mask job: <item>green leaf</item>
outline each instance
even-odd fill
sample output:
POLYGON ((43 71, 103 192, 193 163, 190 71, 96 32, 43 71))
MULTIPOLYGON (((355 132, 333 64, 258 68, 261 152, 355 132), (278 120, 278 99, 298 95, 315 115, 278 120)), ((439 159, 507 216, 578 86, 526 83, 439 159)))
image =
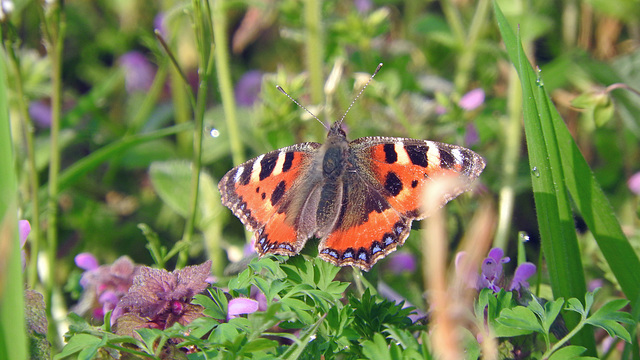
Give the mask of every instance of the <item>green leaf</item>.
POLYGON ((499 318, 497 318, 497 322, 506 326, 530 332, 537 332, 544 334, 544 330, 534 312, 529 309, 522 306, 517 306, 512 309, 504 309, 501 313, 499 318))
POLYGON ((635 322, 629 313, 617 311, 627 305, 628 301, 624 299, 616 299, 606 303, 585 321, 587 323, 599 327, 607 331, 611 337, 617 336, 631 344, 631 337, 629 333, 620 323, 632 324, 635 322))
POLYGON ((579 300, 575 298, 572 298, 567 301, 567 305, 566 309, 579 313, 583 318, 586 318, 588 314, 583 305, 579 300))
MULTIPOLYGON (((542 320, 542 324, 546 333, 549 333, 550 329, 563 307, 564 299, 560 298, 553 301, 547 302, 544 306, 544 316, 540 319, 542 320)), ((536 302, 537 304, 537 299, 530 303, 536 302)))
POLYGON ((362 351, 366 358, 371 359, 391 359, 391 354, 389 350, 389 346, 386 341, 383 335, 379 333, 374 333, 372 340, 365 340, 362 344, 362 351))
POLYGON ((92 335, 86 334, 76 334, 70 338, 68 342, 64 347, 61 352, 54 356, 54 360, 62 359, 66 357, 74 354, 83 350, 87 348, 92 348, 101 343, 102 339, 98 337, 92 335))
MULTIPOLYGON (((152 163, 149 170, 151 182, 161 198, 167 204, 175 211, 183 217, 187 217, 189 213, 190 200, 188 194, 188 190, 191 185, 191 163, 184 161, 177 161, 156 162, 152 163)), ((212 223, 220 218, 218 217, 223 215, 219 194, 217 187, 209 174, 203 171, 200 175, 198 207, 196 217, 196 225, 199 229, 204 230, 212 223)))
POLYGON ((579 360, 598 359, 593 357, 585 357, 579 356, 587 349, 581 346, 570 345, 562 348, 554 352, 549 358, 549 360, 579 360))
MULTIPOLYGON (((633 303, 637 303, 640 296, 640 260, 626 238, 609 203, 600 187, 597 183, 588 165, 571 136, 566 126, 555 109, 550 98, 546 95, 544 99, 551 110, 551 116, 555 132, 560 140, 559 147, 565 177, 565 185, 571 195, 575 206, 582 216, 592 233, 606 260, 627 298, 633 303)), ((496 16, 505 43, 512 59, 516 59, 515 50, 517 46, 513 32, 507 23, 500 9, 496 6, 496 16)), ((533 74, 532 68, 527 67, 526 72, 533 74)), ((566 296, 566 298, 579 297, 575 295, 566 296)), ((540 208, 538 213, 542 213, 540 208)))

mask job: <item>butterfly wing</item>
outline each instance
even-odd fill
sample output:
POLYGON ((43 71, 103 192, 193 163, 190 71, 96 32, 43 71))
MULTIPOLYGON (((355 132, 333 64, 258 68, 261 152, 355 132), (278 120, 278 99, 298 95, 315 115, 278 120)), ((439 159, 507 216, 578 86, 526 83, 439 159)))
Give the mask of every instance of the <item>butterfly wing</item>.
POLYGON ((234 168, 224 175, 218 185, 221 196, 222 203, 230 209, 243 223, 248 230, 255 231, 254 238, 256 249, 260 256, 269 253, 291 255, 297 254, 304 245, 309 235, 299 233, 295 223, 299 213, 300 204, 296 206, 295 195, 310 166, 314 154, 321 144, 317 143, 301 143, 270 152, 248 161, 234 168))
POLYGON ((353 265, 367 271, 379 260, 403 244, 409 234, 412 221, 429 215, 422 205, 423 195, 435 180, 447 176, 454 177, 460 180, 457 186, 451 187, 438 198, 429 200, 438 208, 468 189, 471 182, 476 179, 485 167, 484 159, 472 151, 462 147, 429 141, 401 138, 377 137, 359 138, 350 143, 350 151, 355 168, 345 176, 342 204, 342 210, 334 230, 322 239, 319 247, 320 257, 339 266, 353 265))

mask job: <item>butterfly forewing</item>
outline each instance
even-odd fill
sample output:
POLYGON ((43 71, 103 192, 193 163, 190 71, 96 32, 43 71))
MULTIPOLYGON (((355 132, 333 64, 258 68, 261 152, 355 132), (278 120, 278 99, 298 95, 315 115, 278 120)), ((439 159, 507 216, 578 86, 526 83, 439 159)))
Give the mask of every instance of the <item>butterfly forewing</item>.
POLYGON ((440 198, 436 199, 438 208, 468 189, 471 184, 479 175, 485 167, 484 159, 471 150, 461 147, 437 142, 404 138, 375 137, 359 138, 352 142, 352 147, 358 154, 361 163, 367 164, 362 168, 369 171, 383 187, 387 198, 392 207, 403 215, 412 219, 421 219, 429 215, 423 209, 422 196, 426 191, 428 186, 439 179, 450 177, 457 179, 460 184, 441 194, 440 198))
POLYGON ((307 171, 314 153, 321 145, 317 143, 303 143, 273 151, 248 161, 230 170, 221 180, 218 185, 222 201, 243 223, 251 231, 256 231, 255 237, 256 247, 260 255, 269 252, 292 255, 298 252, 305 242, 300 243, 298 233, 294 223, 294 218, 296 214, 292 214, 288 207, 291 201, 292 188, 300 177, 307 171))

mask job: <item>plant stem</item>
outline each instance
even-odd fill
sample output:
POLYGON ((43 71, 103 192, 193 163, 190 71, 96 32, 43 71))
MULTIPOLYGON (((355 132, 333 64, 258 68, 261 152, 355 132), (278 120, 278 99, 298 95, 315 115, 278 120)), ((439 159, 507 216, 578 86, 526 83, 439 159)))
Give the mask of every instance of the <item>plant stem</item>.
POLYGON ((236 112, 236 107, 231 78, 229 62, 226 15, 224 5, 226 0, 213 0, 212 16, 213 18, 213 32, 215 45, 215 62, 222 104, 231 146, 232 159, 235 164, 239 164, 245 161, 245 157, 243 148, 239 133, 236 112))
POLYGON ((585 323, 585 318, 581 318, 581 321, 565 336, 556 343, 552 348, 548 350, 543 354, 542 359, 548 359, 553 353, 559 349, 572 338, 584 327, 585 323))
POLYGON ((522 95, 521 86, 516 71, 512 68, 509 73, 508 92, 508 117, 504 135, 504 148, 502 178, 502 186, 500 190, 499 211, 498 225, 494 242, 494 246, 506 249, 511 228, 514 204, 515 200, 515 188, 522 136, 522 124, 521 120, 522 104, 522 95))
POLYGON ((27 284, 29 288, 34 288, 38 279, 37 272, 37 261, 42 241, 42 235, 40 225, 40 202, 38 196, 39 183, 35 157, 35 152, 33 132, 34 126, 31 118, 29 114, 23 87, 23 79, 18 58, 14 51, 14 43, 7 40, 6 47, 9 56, 7 58, 11 62, 15 76, 15 85, 16 99, 19 113, 24 122, 23 128, 26 139, 29 189, 32 203, 31 228, 30 238, 31 240, 31 260, 29 264, 29 270, 27 274, 27 284))
POLYGON ((483 27, 487 21, 491 2, 488 0, 480 0, 478 2, 476 10, 470 26, 465 38, 461 44, 461 53, 458 59, 456 74, 454 80, 455 89, 460 94, 464 92, 469 84, 469 78, 476 58, 477 50, 477 41, 483 27))
MULTIPOLYGON (((194 112, 194 116, 195 126, 193 136, 193 153, 190 198, 190 206, 182 240, 187 244, 191 244, 194 230, 197 208, 199 190, 201 163, 202 142, 204 117, 208 87, 209 73, 207 72, 210 48, 206 46, 206 41, 208 30, 205 26, 205 18, 203 14, 202 3, 200 0, 193 0, 195 34, 198 51, 200 56, 198 68, 199 81, 194 112)), ((188 257, 188 252, 189 246, 183 251, 179 252, 176 268, 181 268, 186 265, 188 257)), ((207 15, 207 19, 212 18, 207 15)))
MULTIPOLYGON (((309 74, 311 102, 315 104, 321 104, 323 101, 323 77, 322 66, 324 58, 323 49, 323 38, 321 22, 322 16, 322 3, 318 0, 306 0, 304 10, 304 20, 306 31, 305 51, 306 55, 305 59, 307 70, 309 74)), ((324 120, 327 120, 328 114, 324 113, 324 120)))
POLYGON ((60 156, 59 139, 62 99, 62 57, 64 37, 66 25, 63 14, 61 1, 50 4, 49 15, 45 15, 45 22, 44 27, 49 30, 48 37, 45 37, 45 44, 51 63, 51 72, 52 90, 51 99, 52 113, 50 133, 50 153, 48 199, 47 205, 48 211, 47 247, 48 273, 46 284, 47 315, 49 322, 49 340, 56 344, 58 340, 56 325, 52 313, 53 295, 56 290, 56 283, 55 276, 57 268, 57 241, 58 213, 57 202, 59 194, 58 185, 58 177, 60 169, 60 156))
MULTIPOLYGON (((24 293, 18 236, 17 201, 16 167, 13 154, 7 96, 7 84, 5 76, 5 55, 0 47, 0 168, 4 170, 0 175, 0 243, 4 252, 0 255, 3 261, 0 271, 0 358, 13 359, 26 359, 28 355, 27 348, 27 338, 25 328, 24 293)), ((0 27, 0 39, 2 39, 2 31, 0 27)))

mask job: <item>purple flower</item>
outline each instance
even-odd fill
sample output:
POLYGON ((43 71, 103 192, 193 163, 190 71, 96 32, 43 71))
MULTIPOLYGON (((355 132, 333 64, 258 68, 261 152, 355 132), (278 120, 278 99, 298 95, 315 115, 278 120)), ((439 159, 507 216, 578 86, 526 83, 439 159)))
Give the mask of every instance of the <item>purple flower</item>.
POLYGON ((257 99, 260 92, 262 81, 262 73, 257 70, 253 70, 245 73, 240 79, 237 84, 234 92, 237 104, 240 106, 251 106, 257 99))
POLYGON ((85 253, 81 253, 77 255, 76 256, 74 260, 75 260, 76 265, 84 270, 88 271, 96 269, 100 266, 97 260, 93 254, 86 252, 85 253))
POLYGON ((489 256, 483 260, 481 267, 482 271, 479 278, 478 288, 489 288, 496 292, 500 290, 499 282, 502 280, 502 264, 506 263, 510 261, 510 257, 503 257, 504 253, 501 248, 494 248, 489 251, 489 256))
POLYGON ((639 195, 640 195, 640 172, 637 172, 631 176, 628 180, 627 184, 629 188, 634 194, 639 195))
POLYGON ((24 249, 24 246, 26 243, 27 238, 31 230, 31 226, 28 220, 19 220, 18 228, 19 230, 19 236, 21 252, 22 265, 23 269, 23 271, 26 266, 26 257, 24 249))
POLYGON ((28 220, 19 220, 19 236, 21 247, 25 245, 27 238, 30 233, 31 229, 31 226, 28 220))
POLYGON ((358 12, 362 14, 365 13, 370 12, 373 7, 371 0, 354 0, 354 4, 358 12))
POLYGON ((210 285, 206 282, 211 270, 211 260, 199 265, 186 267, 182 269, 169 272, 163 269, 155 269, 143 266, 133 280, 133 284, 127 293, 120 301, 112 314, 111 323, 115 325, 116 333, 122 335, 135 335, 135 328, 150 328, 165 329, 177 322, 184 326, 202 315, 203 307, 191 303, 192 298, 197 294, 205 290, 210 285))
POLYGON ((152 85, 155 75, 155 70, 153 66, 142 53, 135 51, 131 51, 121 56, 119 60, 120 64, 123 69, 125 77, 125 86, 128 93, 139 91, 148 91, 152 85))
POLYGON ((77 266, 85 270, 80 280, 80 285, 85 289, 78 304, 74 307, 73 311, 81 315, 90 312, 95 319, 102 319, 107 311, 113 310, 122 297, 126 294, 133 283, 133 279, 139 270, 139 266, 135 265, 130 258, 124 256, 117 259, 113 264, 99 266, 95 256, 89 253, 81 253, 76 256, 75 261, 77 266))
POLYGON ((389 260, 386 265, 389 270, 395 274, 400 274, 404 272, 415 272, 417 266, 416 263, 416 259, 414 255, 406 252, 398 252, 392 256, 389 260))
POLYGON ((42 101, 34 101, 29 104, 28 112, 31 118, 36 124, 44 128, 47 128, 51 126, 52 116, 52 110, 50 105, 42 101))
POLYGON ((228 306, 228 311, 227 318, 228 320, 237 317, 242 314, 248 314, 257 311, 259 306, 259 302, 255 300, 248 298, 236 298, 229 301, 228 306))
MULTIPOLYGON (((511 259, 508 257, 504 257, 504 251, 500 248, 494 248, 490 250, 488 257, 484 259, 481 265, 481 273, 473 278, 460 273, 466 280, 468 287, 474 287, 478 290, 488 288, 497 293, 504 288, 505 281, 503 271, 503 264, 508 263, 511 259)), ((528 261, 518 266, 511 281, 506 289, 508 291, 520 291, 520 289, 530 287, 527 281, 536 271, 536 266, 528 261)), ((462 258, 466 255, 463 251, 456 255, 456 269, 459 273, 461 270, 460 265, 462 258)))
POLYGON ((514 272, 514 276, 508 288, 509 292, 514 290, 518 291, 522 288, 528 288, 529 284, 527 281, 530 277, 534 275, 536 271, 536 267, 533 263, 526 262, 519 265, 514 272))
POLYGON ((468 92, 462 96, 458 104, 461 108, 467 111, 473 110, 477 108, 484 103, 485 97, 485 93, 481 88, 477 88, 468 92))
POLYGON ((469 147, 473 146, 479 142, 479 136, 477 128, 474 123, 469 123, 466 128, 464 140, 465 140, 465 144, 469 147))

